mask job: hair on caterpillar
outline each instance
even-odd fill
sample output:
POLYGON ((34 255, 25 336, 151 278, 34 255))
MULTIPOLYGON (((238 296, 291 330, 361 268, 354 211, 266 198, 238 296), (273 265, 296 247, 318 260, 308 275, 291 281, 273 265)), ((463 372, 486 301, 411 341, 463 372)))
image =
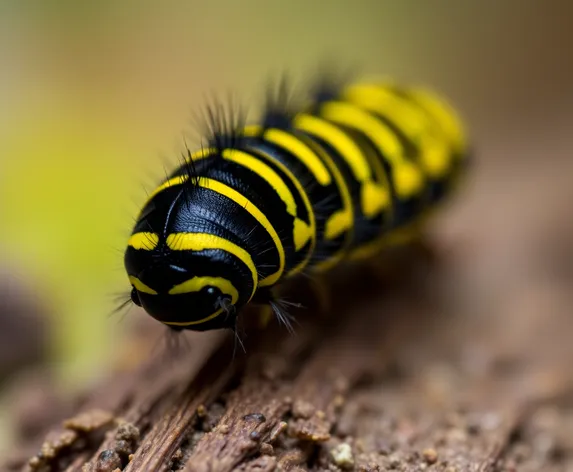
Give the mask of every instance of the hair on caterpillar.
MULTIPOLYGON (((246 124, 246 109, 238 103, 233 94, 229 93, 225 99, 218 98, 215 94, 204 99, 204 105, 197 111, 192 111, 191 115, 192 129, 198 137, 200 153, 205 153, 211 150, 215 156, 220 154, 225 149, 235 149, 239 147, 243 136, 243 130, 246 124)), ((193 154, 184 137, 184 149, 181 155, 181 164, 187 175, 187 183, 193 186, 197 186, 199 181, 199 174, 198 170, 204 163, 193 158, 193 154)))
POLYGON ((355 80, 359 69, 357 66, 349 66, 341 69, 338 60, 329 59, 325 59, 318 63, 314 73, 314 77, 310 79, 309 94, 310 92, 311 107, 337 98, 342 90, 348 85, 355 80))
POLYGON ((295 330, 293 324, 297 322, 295 317, 289 312, 289 308, 303 308, 302 304, 294 302, 291 302, 284 298, 278 298, 269 302, 272 310, 278 322, 285 327, 290 334, 294 334, 295 330))
POLYGON ((113 302, 114 306, 108 314, 108 318, 119 316, 119 321, 117 322, 122 322, 129 312, 133 305, 133 302, 130 293, 124 293, 113 294, 113 302))
POLYGON ((246 124, 246 110, 244 106, 240 105, 235 97, 232 93, 228 93, 226 98, 222 99, 214 95, 205 98, 205 103, 198 112, 192 113, 192 120, 195 131, 199 136, 200 145, 201 149, 209 148, 219 152, 225 149, 238 147, 243 137, 243 130, 246 124))
POLYGON ((284 72, 279 75, 278 79, 273 77, 268 78, 265 87, 265 97, 261 122, 261 126, 263 130, 270 128, 288 129, 291 125, 293 118, 299 110, 299 100, 293 100, 294 91, 290 77, 284 72))
POLYGON ((196 162, 193 158, 192 152, 188 145, 186 140, 184 138, 184 150, 181 154, 181 164, 184 169, 187 176, 187 183, 193 186, 197 186, 199 182, 199 174, 197 170, 196 162))
POLYGON ((246 348, 244 342, 244 332, 242 329, 241 331, 243 334, 240 333, 237 321, 231 330, 233 334, 233 343, 234 341, 232 355, 233 361, 236 357, 237 349, 240 347, 243 353, 246 354, 246 348))

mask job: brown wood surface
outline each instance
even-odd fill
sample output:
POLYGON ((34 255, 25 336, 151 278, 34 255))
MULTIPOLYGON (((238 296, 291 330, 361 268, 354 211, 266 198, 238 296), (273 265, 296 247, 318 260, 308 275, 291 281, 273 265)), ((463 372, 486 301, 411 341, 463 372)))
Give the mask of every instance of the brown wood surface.
MULTIPOLYGON (((232 471, 316 470, 479 471, 573 471, 573 341, 573 213, 572 162, 563 160, 549 166, 540 160, 528 160, 525 152, 519 159, 477 166, 456 202, 438 217, 429 235, 435 258, 427 259, 419 248, 393 255, 382 268, 358 273, 350 271, 334 281, 333 307, 328 316, 318 316, 314 310, 297 311, 296 333, 290 336, 284 328, 273 325, 264 331, 250 329, 245 339, 247 355, 239 351, 233 359, 233 339, 219 333, 187 334, 185 345, 169 358, 152 351, 160 327, 150 322, 141 336, 125 341, 124 355, 114 374, 71 404, 47 399, 44 408, 53 411, 23 437, 1 469, 8 471, 232 471)), ((23 410, 22 425, 31 423, 23 410)))

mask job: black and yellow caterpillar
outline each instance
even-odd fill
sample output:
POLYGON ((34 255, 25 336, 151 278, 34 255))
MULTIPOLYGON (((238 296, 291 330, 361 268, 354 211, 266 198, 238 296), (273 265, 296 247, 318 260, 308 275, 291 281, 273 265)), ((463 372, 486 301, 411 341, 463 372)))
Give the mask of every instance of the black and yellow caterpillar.
POLYGON ((325 271, 348 260, 364 258, 413 234, 424 217, 452 190, 467 160, 466 136, 460 121, 448 104, 432 92, 420 87, 408 87, 387 81, 318 88, 309 106, 297 113, 290 113, 278 106, 269 106, 259 126, 236 126, 212 114, 209 146, 194 153, 188 151, 182 164, 151 193, 136 222, 125 255, 125 265, 132 288, 131 300, 156 319, 175 329, 203 330, 235 327, 240 310, 249 302, 271 305, 276 301, 274 286, 298 274, 325 271))

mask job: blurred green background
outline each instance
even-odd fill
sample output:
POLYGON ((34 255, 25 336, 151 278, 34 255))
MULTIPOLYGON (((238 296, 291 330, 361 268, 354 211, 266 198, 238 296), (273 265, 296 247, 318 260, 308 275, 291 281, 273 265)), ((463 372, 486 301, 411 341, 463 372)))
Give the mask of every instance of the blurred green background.
MULTIPOLYGON (((551 133, 566 122, 572 108, 573 71, 569 50, 573 40, 570 25, 573 9, 567 1, 422 0, 336 1, 145 1, 0 1, 0 267, 9 298, 16 293, 38 308, 46 322, 35 324, 39 343, 44 334, 48 340, 50 362, 57 370, 62 387, 71 388, 104 373, 129 322, 107 317, 114 305, 114 294, 129 289, 122 267, 122 252, 134 218, 147 190, 162 177, 164 164, 174 162, 181 147, 183 132, 191 130, 191 110, 199 111, 206 94, 233 91, 249 109, 255 109, 269 74, 287 70, 297 79, 304 80, 322 60, 334 58, 343 67, 356 64, 364 75, 385 74, 407 81, 424 82, 448 95, 465 117, 474 138, 482 149, 489 143, 481 138, 493 133, 506 138, 523 135, 535 142, 536 132, 551 133)), ((5 320, 14 315, 5 299, 0 328, 9 334, 5 320)), ((16 337, 5 336, 12 352, 24 347, 16 337)), ((519 155, 507 157, 519 163, 519 155)))

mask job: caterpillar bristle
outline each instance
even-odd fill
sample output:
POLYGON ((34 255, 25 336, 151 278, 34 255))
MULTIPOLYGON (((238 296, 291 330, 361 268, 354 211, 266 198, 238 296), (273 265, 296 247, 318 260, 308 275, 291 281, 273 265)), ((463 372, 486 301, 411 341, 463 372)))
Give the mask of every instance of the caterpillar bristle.
MULTIPOLYGON (((184 144, 184 150, 181 155, 181 167, 184 169, 188 179, 188 183, 194 186, 198 186, 199 176, 195 162, 192 156, 192 152, 189 147, 185 139, 184 144)), ((170 178, 166 177, 166 181, 170 178)))
POLYGON ((294 90, 290 76, 285 72, 278 76, 278 79, 272 78, 268 79, 266 86, 266 91, 261 124, 261 129, 277 128, 284 129, 289 127, 292 120, 296 113, 298 103, 294 101, 294 90))
POLYGON ((355 81, 358 75, 359 67, 355 65, 343 67, 334 59, 326 58, 319 62, 310 81, 309 93, 312 101, 316 104, 324 103, 337 97, 344 88, 355 81))
POLYGON ((131 297, 127 294, 121 294, 116 297, 115 304, 111 311, 108 315, 108 318, 111 318, 120 315, 119 321, 121 322, 128 313, 132 305, 131 297))
POLYGON ((220 152, 224 149, 228 148, 233 149, 239 146, 242 136, 242 131, 246 123, 245 118, 246 114, 243 108, 237 102, 233 94, 229 94, 225 100, 221 100, 214 97, 205 105, 206 129, 206 139, 208 146, 213 148, 220 152))
POLYGON ((289 302, 283 299, 277 299, 269 302, 271 308, 277 319, 279 323, 285 327, 290 334, 294 334, 295 330, 293 324, 296 323, 296 318, 289 313, 289 309, 294 307, 298 308, 302 308, 302 305, 298 303, 289 302))

